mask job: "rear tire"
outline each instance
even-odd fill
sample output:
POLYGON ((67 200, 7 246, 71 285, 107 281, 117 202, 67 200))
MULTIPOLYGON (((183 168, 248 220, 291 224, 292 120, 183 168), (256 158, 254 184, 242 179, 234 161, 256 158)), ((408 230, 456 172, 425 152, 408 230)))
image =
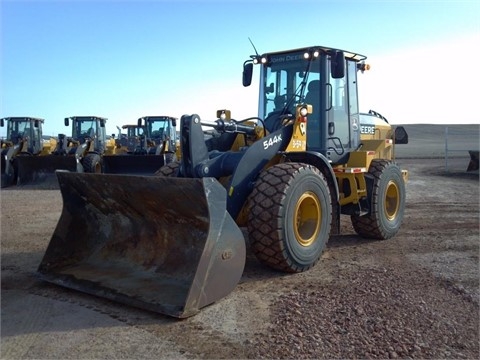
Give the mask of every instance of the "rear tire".
POLYGON ((249 198, 248 232, 253 252, 261 262, 275 269, 287 272, 300 272, 308 270, 318 262, 331 233, 332 217, 332 205, 329 187, 324 177, 317 168, 310 165, 299 163, 282 163, 271 167, 261 173, 249 198))
POLYGON ((91 173, 102 173, 101 157, 97 154, 87 154, 82 163, 84 170, 84 172, 91 173))
POLYGON ((403 220, 406 196, 405 191, 405 183, 400 169, 395 163, 385 160, 373 160, 371 164, 367 176, 367 183, 373 183, 373 185, 368 187, 372 189, 372 194, 370 199, 371 207, 370 214, 363 216, 351 216, 352 224, 356 233, 363 237, 381 240, 385 240, 394 236, 398 231, 403 220))
POLYGON ((180 162, 176 161, 175 161, 168 163, 155 172, 154 175, 159 176, 177 177, 179 173, 180 166, 180 162))

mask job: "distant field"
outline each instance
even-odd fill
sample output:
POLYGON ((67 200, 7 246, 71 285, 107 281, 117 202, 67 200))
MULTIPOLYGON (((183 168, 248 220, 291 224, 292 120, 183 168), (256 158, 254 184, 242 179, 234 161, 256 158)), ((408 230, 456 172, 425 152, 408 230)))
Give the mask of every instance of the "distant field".
POLYGON ((479 150, 480 144, 480 125, 468 124, 470 125, 444 125, 422 124, 405 124, 404 127, 408 133, 409 143, 405 145, 398 145, 395 149, 397 158, 422 157, 427 158, 431 157, 436 158, 440 157, 445 158, 447 148, 448 158, 459 157, 464 157, 469 158, 468 150, 479 150))

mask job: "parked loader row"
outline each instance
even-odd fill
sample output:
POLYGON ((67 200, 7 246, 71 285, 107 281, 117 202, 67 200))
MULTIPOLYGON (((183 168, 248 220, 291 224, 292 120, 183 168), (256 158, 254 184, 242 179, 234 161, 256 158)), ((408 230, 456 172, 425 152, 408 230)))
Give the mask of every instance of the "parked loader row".
POLYGON ((228 110, 218 110, 215 122, 204 122, 198 114, 186 114, 180 117, 180 158, 161 167, 154 176, 57 172, 63 201, 62 213, 37 272, 40 278, 49 282, 130 305, 180 318, 188 317, 231 293, 241 278, 246 260, 246 233, 253 252, 261 263, 278 271, 293 273, 307 271, 318 263, 329 239, 340 232, 340 215, 349 217, 357 236, 381 240, 392 238, 399 230, 404 217, 408 171, 399 167, 394 158, 396 144, 407 143, 408 137, 403 127, 392 127, 379 112, 360 113, 357 84, 358 74, 370 68, 361 54, 322 46, 304 48, 254 55, 243 64, 243 86, 250 86, 255 66, 260 72, 258 116, 236 121, 228 110), (209 124, 213 131, 206 137, 202 127, 209 124))
POLYGON ((166 163, 176 160, 180 157, 176 129, 176 118, 168 116, 151 116, 139 118, 137 124, 125 127, 128 131, 125 138, 121 137, 117 139, 106 134, 106 118, 95 116, 76 116, 63 119, 66 127, 71 127, 71 137, 61 133, 57 137, 43 138, 42 133, 43 119, 25 117, 5 118, 1 119, 1 126, 7 125, 7 139, 2 141, 2 187, 13 185, 35 184, 45 182, 52 178, 56 182, 55 171, 60 170, 83 173, 120 173, 124 174, 135 173, 147 175, 151 175, 166 163))

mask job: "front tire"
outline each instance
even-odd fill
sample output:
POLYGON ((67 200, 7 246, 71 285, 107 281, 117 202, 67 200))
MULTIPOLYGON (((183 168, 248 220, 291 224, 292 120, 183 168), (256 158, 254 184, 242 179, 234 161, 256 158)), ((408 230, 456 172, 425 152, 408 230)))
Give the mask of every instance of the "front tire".
POLYGON ((174 161, 168 163, 155 172, 154 175, 158 176, 177 177, 179 173, 180 166, 180 162, 176 161, 174 161))
POLYGON ((282 163, 271 167, 261 173, 249 198, 248 232, 253 252, 260 261, 272 268, 287 272, 303 272, 314 266, 318 261, 325 247, 330 235, 332 222, 332 206, 329 188, 325 179, 318 169, 310 165, 299 163, 282 163))
POLYGON ((100 155, 96 154, 88 154, 83 160, 82 164, 84 169, 84 172, 91 173, 101 173, 102 171, 101 159, 100 155))
POLYGON ((403 220, 406 196, 405 191, 405 183, 400 169, 395 163, 385 160, 373 160, 371 164, 367 176, 367 183, 369 182, 373 185, 369 187, 372 191, 370 199, 371 207, 370 214, 363 216, 351 216, 352 224, 356 233, 363 237, 372 239, 385 240, 394 236, 398 231, 403 220))

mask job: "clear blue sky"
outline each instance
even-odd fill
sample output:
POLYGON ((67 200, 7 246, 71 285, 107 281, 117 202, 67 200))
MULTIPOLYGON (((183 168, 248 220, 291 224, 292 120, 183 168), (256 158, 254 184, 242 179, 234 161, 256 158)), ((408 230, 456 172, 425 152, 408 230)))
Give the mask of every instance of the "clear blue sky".
POLYGON ((198 113, 204 120, 214 120, 216 109, 229 108, 236 119, 257 115, 257 80, 249 89, 241 85, 242 64, 254 51, 247 37, 251 37, 259 53, 315 45, 329 46, 366 54, 372 69, 359 77, 360 110, 375 109, 394 123, 480 123, 478 107, 480 80, 476 63, 480 40, 480 1, 325 1, 317 0, 201 1, 120 1, 41 1, 1 0, 1 94, 0 117, 31 116, 45 118, 44 134, 70 133, 63 125, 63 117, 79 115, 96 115, 108 118, 107 133, 117 133, 116 126, 132 123, 139 117, 149 115, 170 115, 178 117, 184 114, 198 113))

